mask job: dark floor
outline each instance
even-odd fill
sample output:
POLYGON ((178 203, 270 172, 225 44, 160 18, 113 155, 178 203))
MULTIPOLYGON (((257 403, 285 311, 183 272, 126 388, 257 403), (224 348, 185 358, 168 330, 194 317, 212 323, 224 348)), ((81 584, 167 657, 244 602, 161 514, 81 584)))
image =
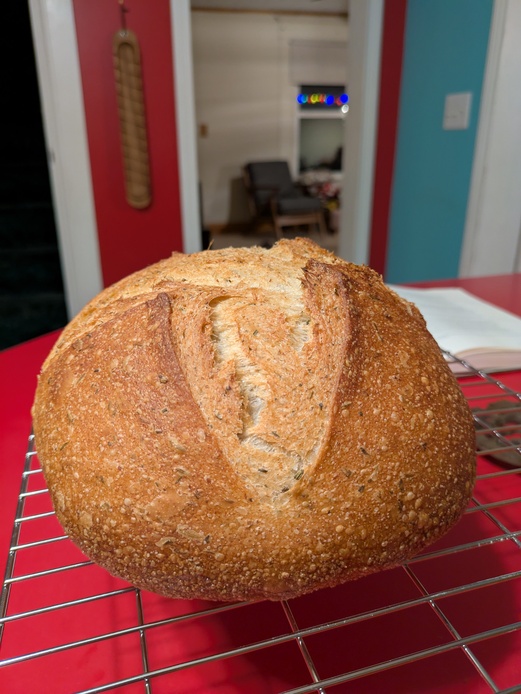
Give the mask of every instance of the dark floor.
POLYGON ((10 3, 8 9, 9 31, 5 32, 2 48, 5 52, 0 62, 5 106, 1 113, 0 166, 0 350, 63 326, 67 320, 44 138, 27 2, 10 3))

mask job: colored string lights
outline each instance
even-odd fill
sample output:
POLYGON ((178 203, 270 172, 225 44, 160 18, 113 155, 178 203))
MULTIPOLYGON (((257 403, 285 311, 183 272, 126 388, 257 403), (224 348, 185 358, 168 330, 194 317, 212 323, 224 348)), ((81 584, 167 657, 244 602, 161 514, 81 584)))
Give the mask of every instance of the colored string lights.
POLYGON ((346 93, 338 94, 332 94, 316 92, 314 93, 300 93, 297 97, 297 102, 301 105, 320 105, 328 107, 334 107, 332 106, 340 107, 344 106, 348 103, 349 99, 348 95, 346 93))

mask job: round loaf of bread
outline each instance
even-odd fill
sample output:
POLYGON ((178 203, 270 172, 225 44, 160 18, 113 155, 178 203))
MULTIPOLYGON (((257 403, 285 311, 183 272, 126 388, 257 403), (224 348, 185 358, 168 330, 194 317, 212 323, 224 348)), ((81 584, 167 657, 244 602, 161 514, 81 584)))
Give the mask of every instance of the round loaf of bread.
POLYGON ((270 251, 259 247, 179 254, 136 273, 102 292, 67 326, 42 368, 32 412, 37 449, 58 517, 68 535, 92 560, 138 587, 172 597, 223 600, 289 598, 400 564, 440 537, 457 521, 469 501, 475 474, 474 431, 468 405, 418 310, 386 287, 377 272, 345 262, 306 239, 280 241, 270 251))

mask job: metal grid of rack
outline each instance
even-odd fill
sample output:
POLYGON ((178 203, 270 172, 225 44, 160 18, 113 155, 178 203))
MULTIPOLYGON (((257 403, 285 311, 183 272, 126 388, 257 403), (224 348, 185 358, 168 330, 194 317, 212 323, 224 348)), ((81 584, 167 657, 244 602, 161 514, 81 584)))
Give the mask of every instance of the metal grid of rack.
POLYGON ((108 692, 233 692, 264 693, 349 692, 521 692, 521 425, 521 393, 503 380, 467 368, 459 383, 474 412, 478 445, 478 475, 474 496, 461 521, 446 537, 401 567, 287 602, 226 604, 166 599, 138 590, 114 578, 88 560, 67 539, 56 520, 31 437, 29 441, 8 562, 0 600, 0 690, 14 692, 108 692))

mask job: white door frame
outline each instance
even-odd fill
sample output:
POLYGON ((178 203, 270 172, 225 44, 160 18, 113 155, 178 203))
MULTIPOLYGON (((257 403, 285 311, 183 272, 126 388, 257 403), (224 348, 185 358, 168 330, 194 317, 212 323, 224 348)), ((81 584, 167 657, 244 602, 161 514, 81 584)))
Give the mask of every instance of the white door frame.
MULTIPOLYGON (((29 4, 51 183, 67 310, 70 319, 103 287, 92 184, 79 60, 72 0, 29 0, 29 4)), ((190 20, 190 0, 170 0, 178 147, 180 189, 184 252, 200 250, 201 241, 197 173, 190 20)))
POLYGON ((521 272, 521 93, 517 87, 521 62, 521 3, 517 0, 495 0, 494 4, 483 87, 464 237, 459 272, 461 277, 521 272))
POLYGON ((85 120, 72 0, 29 0, 31 20, 52 194, 68 317, 72 318, 102 287, 102 279, 85 120))
POLYGON ((176 105, 178 160, 179 170, 183 243, 183 249, 186 254, 201 250, 202 242, 198 168, 197 163, 197 144, 193 64, 191 16, 190 0, 170 0, 171 29, 173 48, 175 102, 176 105))
POLYGON ((343 258, 356 263, 367 264, 369 260, 372 204, 380 81, 380 63, 383 17, 383 0, 350 0, 348 62, 350 109, 346 119, 343 154, 344 170, 338 254, 343 258))

